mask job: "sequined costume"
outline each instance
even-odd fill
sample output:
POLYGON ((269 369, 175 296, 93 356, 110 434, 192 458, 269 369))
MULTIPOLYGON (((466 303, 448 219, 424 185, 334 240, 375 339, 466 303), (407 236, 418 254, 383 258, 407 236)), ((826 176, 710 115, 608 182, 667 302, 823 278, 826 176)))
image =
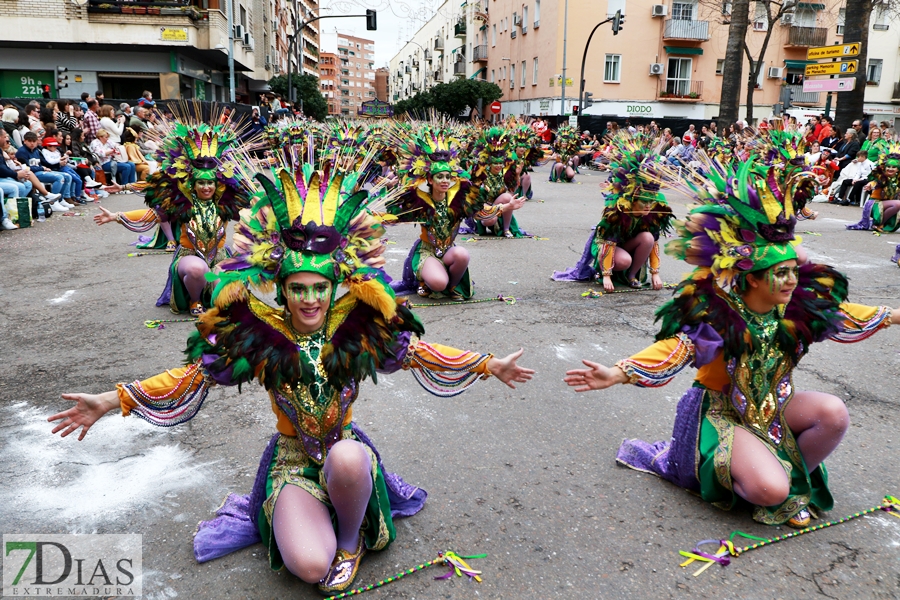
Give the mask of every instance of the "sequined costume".
POLYGON ((644 387, 662 387, 689 364, 698 369, 693 387, 684 394, 677 407, 672 439, 653 443, 633 439, 624 441, 616 457, 620 464, 659 476, 696 493, 719 508, 730 509, 739 501, 730 475, 735 428, 746 429, 776 456, 784 469, 791 491, 779 506, 754 506, 753 519, 769 525, 782 524, 805 510, 830 510, 833 505, 824 464, 809 473, 784 413, 794 394, 793 371, 813 343, 830 339, 847 344, 865 339, 891 324, 891 309, 846 303, 847 279, 829 266, 810 263, 799 266, 797 285, 789 302, 761 315, 746 308, 739 291, 746 275, 795 258, 793 231, 795 221, 791 193, 802 182, 790 180, 785 187, 767 184, 775 181, 774 176, 756 178, 752 172, 761 166, 749 160, 735 172, 714 173, 704 188, 685 186, 679 189, 698 201, 684 222, 677 222, 678 237, 667 245, 666 252, 697 267, 678 287, 674 299, 656 311, 662 326, 654 345, 616 364, 627 375, 629 383, 644 387))

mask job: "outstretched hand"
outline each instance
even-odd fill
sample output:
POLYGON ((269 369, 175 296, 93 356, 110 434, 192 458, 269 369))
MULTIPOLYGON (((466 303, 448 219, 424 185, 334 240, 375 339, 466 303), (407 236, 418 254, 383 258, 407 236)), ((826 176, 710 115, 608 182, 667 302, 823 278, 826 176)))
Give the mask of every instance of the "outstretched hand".
POLYGON ((628 381, 628 377, 620 368, 616 367, 610 368, 594 362, 583 360, 583 364, 590 368, 586 369, 575 369, 567 371, 564 380, 567 385, 574 387, 576 392, 582 392, 594 390, 602 390, 618 383, 624 383, 628 381))
POLYGON ((535 371, 517 365, 517 361, 522 355, 525 350, 522 349, 503 358, 491 358, 488 364, 488 368, 491 374, 511 388, 515 389, 513 382, 523 383, 531 380, 535 371))
POLYGON ((102 225, 107 223, 116 221, 116 213, 113 213, 101 206, 97 206, 101 212, 93 217, 94 222, 98 225, 102 225))
POLYGON ((518 197, 514 197, 507 205, 512 207, 511 210, 517 210, 521 208, 525 203, 527 199, 525 196, 520 196, 518 197))
POLYGON ((74 401, 76 405, 69 409, 49 417, 49 422, 60 421, 52 431, 53 435, 61 431, 61 437, 66 437, 78 429, 83 428, 77 440, 83 440, 91 426, 106 413, 119 406, 118 398, 115 390, 98 395, 78 393, 61 394, 63 399, 74 401))

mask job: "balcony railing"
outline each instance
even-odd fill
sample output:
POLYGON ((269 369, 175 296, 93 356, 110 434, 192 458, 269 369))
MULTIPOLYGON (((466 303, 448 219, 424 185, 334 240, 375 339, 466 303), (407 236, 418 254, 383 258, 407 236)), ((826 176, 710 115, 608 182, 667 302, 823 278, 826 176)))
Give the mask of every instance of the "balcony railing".
POLYGON ((791 99, 792 103, 807 104, 819 104, 819 92, 803 92, 803 85, 790 85, 789 87, 792 92, 791 99))
POLYGON ((438 70, 434 71, 433 76, 434 81, 438 82, 442 82, 443 80, 443 71, 441 70, 438 70))
POLYGON ((674 79, 660 81, 660 87, 658 95, 659 100, 664 101, 675 101, 696 102, 702 100, 703 81, 694 81, 674 79))
POLYGON ((828 29, 826 28, 809 27, 791 26, 786 46, 803 47, 825 46, 826 44, 828 29))
POLYGON ((439 37, 434 40, 434 49, 437 50, 443 50, 444 48, 444 40, 439 37))
POLYGON ((474 48, 473 57, 474 61, 488 61, 488 48, 486 44, 482 44, 484 45, 479 45, 474 48))
POLYGON ((466 25, 465 21, 458 21, 454 26, 454 36, 462 38, 466 37, 466 25))
POLYGON ((665 23, 663 39, 686 40, 705 41, 709 40, 709 21, 668 19, 665 23))
POLYGON ((453 69, 454 75, 466 75, 466 66, 465 62, 460 61, 455 63, 453 69))
POLYGON ((153 15, 186 16, 196 20, 201 18, 201 9, 190 0, 168 0, 142 1, 118 0, 89 0, 88 13, 99 13, 153 15))

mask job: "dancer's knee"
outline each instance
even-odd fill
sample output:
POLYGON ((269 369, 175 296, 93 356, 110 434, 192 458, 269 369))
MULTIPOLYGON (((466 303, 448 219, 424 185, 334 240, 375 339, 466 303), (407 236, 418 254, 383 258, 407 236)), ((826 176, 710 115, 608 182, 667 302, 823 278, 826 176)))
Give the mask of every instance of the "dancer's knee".
POLYGON ((747 500, 753 504, 760 506, 774 506, 783 503, 787 498, 790 492, 790 487, 786 475, 782 472, 757 472, 747 481, 738 482, 740 490, 736 490, 747 500))
POLYGON ((318 583, 327 574, 333 560, 333 556, 329 556, 325 548, 305 549, 289 545, 285 548, 279 547, 279 551, 285 566, 290 572, 305 582, 312 584, 318 583))
POLYGON ((647 231, 644 231, 637 234, 635 238, 640 245, 651 244, 654 242, 653 234, 647 231))
POLYGON ((850 421, 849 413, 845 405, 838 397, 828 395, 828 400, 820 403, 817 412, 817 418, 822 429, 827 431, 831 431, 837 434, 843 435, 849 427, 850 421))
POLYGON ((336 443, 329 451, 326 461, 326 475, 328 484, 342 486, 355 484, 361 477, 368 477, 371 469, 371 461, 362 444, 353 440, 343 440, 336 443))

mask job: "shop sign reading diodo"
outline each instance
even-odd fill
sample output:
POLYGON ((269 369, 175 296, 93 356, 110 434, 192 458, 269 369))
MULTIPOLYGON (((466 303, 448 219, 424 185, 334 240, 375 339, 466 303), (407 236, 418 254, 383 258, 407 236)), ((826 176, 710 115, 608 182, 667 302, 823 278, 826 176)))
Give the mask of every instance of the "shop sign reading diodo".
POLYGON ((142 596, 142 536, 134 534, 116 535, 91 535, 3 534, 3 597, 55 597, 142 596))

